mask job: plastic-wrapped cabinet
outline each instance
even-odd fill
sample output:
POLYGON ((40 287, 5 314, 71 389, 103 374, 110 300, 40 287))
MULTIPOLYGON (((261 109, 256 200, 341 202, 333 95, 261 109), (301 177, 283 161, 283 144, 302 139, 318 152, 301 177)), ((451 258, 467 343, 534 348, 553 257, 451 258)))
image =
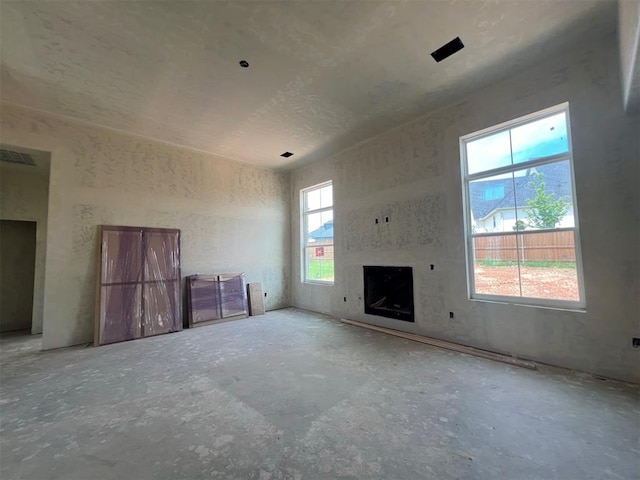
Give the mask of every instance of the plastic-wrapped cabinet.
POLYGON ((222 318, 220 300, 218 275, 194 275, 187 277, 187 293, 189 317, 189 326, 192 327, 199 323, 207 322, 222 318))
POLYGON ((180 259, 180 231, 176 229, 166 229, 135 227, 103 226, 98 229, 99 249, 95 334, 93 339, 96 346, 181 330, 180 259))
POLYGON ((238 315, 248 314, 248 308, 246 283, 244 274, 224 274, 219 276, 222 317, 225 318, 238 315))
POLYGON ((245 276, 241 273, 239 274, 195 275, 187 277, 187 290, 189 321, 189 327, 219 319, 248 314, 248 307, 245 276))

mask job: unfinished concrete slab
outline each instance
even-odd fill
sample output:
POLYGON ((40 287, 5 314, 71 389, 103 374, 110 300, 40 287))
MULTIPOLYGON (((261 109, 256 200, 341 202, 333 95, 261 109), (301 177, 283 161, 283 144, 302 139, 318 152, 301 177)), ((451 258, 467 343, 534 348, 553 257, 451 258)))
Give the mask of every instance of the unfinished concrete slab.
POLYGON ((545 479, 636 478, 640 473, 639 455, 640 387, 549 367, 532 371, 445 350, 346 325, 333 318, 290 308, 260 316, 166 335, 96 348, 72 348, 38 353, 39 337, 3 337, 1 353, 2 364, 0 477, 4 479, 193 479, 202 478, 229 479, 545 479))

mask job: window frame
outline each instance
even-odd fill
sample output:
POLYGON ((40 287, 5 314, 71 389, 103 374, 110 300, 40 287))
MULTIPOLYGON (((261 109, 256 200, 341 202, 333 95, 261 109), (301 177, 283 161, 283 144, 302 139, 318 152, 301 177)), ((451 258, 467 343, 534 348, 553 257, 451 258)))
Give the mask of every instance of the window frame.
POLYGON ((469 300, 491 301, 510 304, 563 309, 573 309, 584 310, 586 306, 578 211, 575 183, 573 152, 569 103, 565 102, 512 120, 465 135, 460 137, 460 147, 465 246, 465 255, 467 275, 467 291, 469 300), (547 232, 559 232, 573 230, 579 300, 577 301, 517 296, 475 293, 475 283, 474 238, 481 237, 529 235, 547 232), (470 185, 472 181, 535 167, 568 161, 571 186, 571 197, 574 220, 574 226, 549 229, 474 233, 472 227, 470 185), (474 173, 469 175, 466 144, 471 141, 480 139, 555 115, 564 111, 567 128, 568 152, 561 153, 474 173))
POLYGON ((312 214, 323 213, 329 211, 333 212, 334 208, 333 195, 332 189, 332 197, 331 206, 308 210, 306 209, 307 194, 313 191, 319 190, 328 186, 333 186, 332 180, 329 180, 300 190, 301 232, 301 282, 303 283, 330 286, 333 286, 335 282, 335 226, 334 229, 334 236, 330 245, 326 244, 323 247, 331 246, 334 250, 334 257, 332 261, 334 266, 334 279, 330 281, 326 280, 319 280, 309 279, 309 259, 307 256, 307 248, 314 246, 309 244, 308 237, 308 216, 312 214))

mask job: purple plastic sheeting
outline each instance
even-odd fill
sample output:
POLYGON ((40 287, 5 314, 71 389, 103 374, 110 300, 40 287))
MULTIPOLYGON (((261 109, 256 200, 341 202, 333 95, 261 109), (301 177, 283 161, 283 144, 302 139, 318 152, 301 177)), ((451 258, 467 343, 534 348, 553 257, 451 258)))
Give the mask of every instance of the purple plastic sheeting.
POLYGON ((189 325, 192 326, 198 323, 205 322, 222 318, 221 313, 219 286, 218 276, 208 276, 195 275, 187 277, 189 316, 189 325))
POLYGON ((201 323, 228 317, 248 314, 248 307, 245 278, 244 274, 225 274, 221 275, 195 275, 187 277, 189 320, 189 326, 194 326, 201 323))
POLYGON ((161 229, 133 227, 99 226, 100 241, 99 288, 99 309, 97 306, 95 344, 100 345, 181 330, 180 283, 180 231, 173 229, 161 229))
POLYGON ((145 230, 143 236, 145 255, 144 269, 145 287, 143 291, 144 302, 143 329, 144 336, 155 335, 180 330, 182 326, 179 307, 180 303, 179 242, 179 232, 162 230, 145 230))
POLYGON ((142 277, 142 258, 141 254, 142 240, 142 230, 134 231, 103 231, 102 242, 102 284, 112 284, 130 282, 139 282, 142 277))
POLYGON ((141 337, 141 285, 137 284, 129 285, 113 285, 101 287, 101 318, 105 320, 100 324, 100 343, 105 344, 131 340, 141 337))
POLYGON ((220 291, 222 314, 222 318, 244 314, 248 314, 248 307, 246 283, 244 274, 237 275, 227 274, 219 276, 220 284, 220 291))
POLYGON ((179 234, 172 234, 152 232, 144 232, 146 252, 145 253, 145 278, 147 281, 152 280, 163 280, 179 278, 178 270, 179 268, 179 261, 175 256, 180 254, 178 246, 179 238, 179 234))

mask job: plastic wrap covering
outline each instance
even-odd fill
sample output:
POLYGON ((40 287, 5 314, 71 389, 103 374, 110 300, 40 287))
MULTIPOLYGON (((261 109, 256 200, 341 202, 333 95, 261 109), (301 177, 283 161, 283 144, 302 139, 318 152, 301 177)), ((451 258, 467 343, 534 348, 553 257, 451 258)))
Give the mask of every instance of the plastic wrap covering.
POLYGON ((222 317, 224 318, 237 315, 248 314, 248 309, 246 283, 244 274, 237 275, 235 274, 225 274, 219 276, 220 284, 220 290, 222 317))
POLYGON ((102 231, 101 250, 102 254, 101 269, 100 302, 100 320, 98 333, 99 343, 104 344, 132 340, 141 336, 141 306, 142 292, 140 283, 142 278, 142 262, 141 258, 142 238, 142 231, 102 231))
POLYGON ((241 315, 247 315, 248 311, 245 276, 241 274, 224 274, 220 275, 195 275, 187 277, 189 321, 189 326, 195 326, 218 319, 241 315))
POLYGON ((143 320, 144 336, 149 336, 181 330, 180 311, 180 281, 179 248, 179 233, 167 231, 144 231, 144 260, 144 275, 145 283, 143 291, 143 320))
POLYGON ((180 231, 171 229, 158 229, 130 227, 99 226, 100 246, 99 250, 98 299, 96 310, 95 345, 101 345, 181 330, 180 307, 180 231))
POLYGON ((206 322, 222 318, 220 302, 220 296, 218 276, 211 276, 195 275, 187 277, 189 316, 189 325, 193 326, 198 323, 206 322))

